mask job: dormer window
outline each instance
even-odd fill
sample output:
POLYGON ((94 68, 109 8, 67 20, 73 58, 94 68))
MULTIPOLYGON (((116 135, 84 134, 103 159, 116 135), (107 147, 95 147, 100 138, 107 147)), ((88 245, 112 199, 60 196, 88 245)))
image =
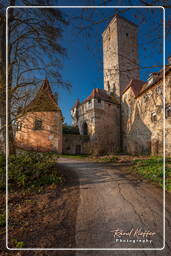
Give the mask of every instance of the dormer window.
POLYGON ((36 118, 34 125, 34 130, 42 130, 43 129, 42 126, 42 120, 37 120, 36 118))
POLYGON ((156 112, 152 112, 151 115, 151 120, 152 122, 156 122, 157 120, 157 116, 156 112))
POLYGON ((167 106, 166 109, 166 118, 171 118, 171 106, 167 106))

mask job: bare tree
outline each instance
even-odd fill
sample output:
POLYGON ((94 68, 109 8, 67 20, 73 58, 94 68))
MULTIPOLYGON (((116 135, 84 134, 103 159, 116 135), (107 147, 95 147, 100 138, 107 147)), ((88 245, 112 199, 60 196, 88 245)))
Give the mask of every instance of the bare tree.
MULTIPOLYGON (((151 48, 151 50, 160 53, 163 51, 163 20, 162 9, 154 8, 143 9, 143 8, 136 9, 130 8, 133 6, 138 5, 138 3, 135 4, 135 1, 129 0, 124 1, 118 0, 114 1, 110 0, 94 1, 96 0, 85 0, 84 3, 91 6, 96 5, 108 6, 106 5, 115 6, 110 9, 101 8, 103 9, 93 8, 82 8, 80 12, 78 12, 70 18, 74 27, 77 36, 81 35, 80 38, 83 37, 87 40, 87 49, 91 50, 92 55, 96 50, 91 42, 94 34, 97 34, 99 24, 105 24, 106 27, 115 14, 118 14, 122 16, 126 14, 130 15, 130 20, 134 20, 134 21, 140 29, 146 24, 148 24, 150 18, 152 19, 151 26, 146 26, 146 32, 145 29, 141 35, 141 41, 139 46, 143 49, 145 54, 146 54, 148 48, 151 48), (115 8, 116 5, 120 6, 125 5, 130 7, 128 8, 115 8)), ((139 0, 139 4, 139 5, 146 7, 163 6, 166 10, 166 42, 170 40, 171 32, 171 11, 169 3, 169 0, 155 0, 151 1, 145 0, 139 0)), ((149 70, 153 68, 158 68, 162 67, 162 62, 160 63, 155 63, 152 65, 139 66, 143 70, 149 70)), ((122 72, 127 72, 127 70, 123 70, 122 72)))
MULTIPOLYGON (((66 50, 60 44, 60 39, 62 38, 63 28, 68 24, 67 20, 63 17, 61 10, 54 8, 11 8, 8 9, 8 44, 7 48, 8 58, 8 120, 9 142, 9 153, 15 153, 15 148, 12 125, 12 113, 15 112, 14 103, 18 102, 18 105, 23 104, 23 97, 29 96, 29 93, 25 94, 25 87, 34 88, 32 87, 39 85, 40 79, 40 74, 44 74, 51 79, 51 83, 67 87, 70 87, 70 83, 64 81, 59 71, 62 66, 60 58, 66 55, 66 50)), ((6 57, 5 52, 6 48, 5 44, 6 28, 5 9, 7 5, 14 6, 18 4, 17 0, 12 0, 7 2, 3 0, 0 4, 0 62, 1 66, 0 73, 0 117, 2 144, 4 147, 5 143, 5 90, 6 74, 5 69, 6 57)), ((38 5, 43 5, 40 0, 35 1, 29 0, 21 0, 20 4, 25 6, 38 5)), ((52 5, 53 1, 48 0, 44 1, 44 5, 52 5)))

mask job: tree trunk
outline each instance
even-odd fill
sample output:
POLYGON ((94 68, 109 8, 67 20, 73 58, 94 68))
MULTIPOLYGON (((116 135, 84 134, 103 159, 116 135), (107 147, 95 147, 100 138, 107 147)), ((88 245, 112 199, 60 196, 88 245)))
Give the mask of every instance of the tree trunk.
POLYGON ((5 48, 6 50, 5 43, 5 16, 3 20, 1 20, 0 29, 0 150, 5 153, 5 149, 6 133, 6 111, 5 104, 6 106, 5 95, 5 84, 6 80, 5 75, 5 63, 6 65, 5 56, 5 48))
MULTIPOLYGON (((5 17, 1 17, 0 34, 0 150, 4 152, 5 154, 6 143, 6 93, 6 28, 5 17)), ((14 154, 16 153, 13 133, 13 129, 11 121, 11 94, 8 100, 8 146, 9 150, 6 153, 10 154, 14 154)), ((12 76, 11 73, 12 71, 10 68, 9 73, 9 78, 13 77, 12 76)), ((9 92, 11 87, 11 79, 8 80, 10 80, 10 84, 8 90, 9 92)))

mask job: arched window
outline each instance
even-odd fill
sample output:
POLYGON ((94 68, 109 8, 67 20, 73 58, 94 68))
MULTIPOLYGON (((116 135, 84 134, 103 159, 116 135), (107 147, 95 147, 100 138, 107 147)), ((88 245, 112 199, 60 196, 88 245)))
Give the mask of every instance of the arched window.
POLYGON ((83 135, 88 135, 88 127, 86 122, 84 122, 83 125, 83 135))
POLYGON ((156 112, 152 112, 151 117, 151 121, 153 122, 157 121, 157 116, 156 112))

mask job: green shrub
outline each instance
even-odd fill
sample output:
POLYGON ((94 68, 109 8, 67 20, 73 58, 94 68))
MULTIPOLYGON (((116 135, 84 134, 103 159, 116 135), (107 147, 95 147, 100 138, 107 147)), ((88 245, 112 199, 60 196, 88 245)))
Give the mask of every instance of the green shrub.
POLYGON ((12 244, 13 242, 14 247, 19 248, 23 248, 24 246, 24 242, 22 241, 17 241, 17 239, 12 239, 12 244))
POLYGON ((3 190, 5 189, 5 164, 6 166, 5 155, 1 153, 0 154, 0 189, 4 189, 3 190))
POLYGON ((4 227, 6 223, 6 219, 5 214, 0 214, 0 227, 4 227))
MULTIPOLYGON (((19 154, 15 156, 13 155, 9 157, 8 166, 8 172, 9 188, 11 189, 16 188, 21 189, 19 188, 33 187, 45 185, 61 183, 62 182, 62 178, 57 168, 56 162, 57 156, 56 154, 52 153, 25 152, 19 154)), ((0 157, 0 189, 3 190, 5 186, 5 158, 2 154, 0 157)))
POLYGON ((24 246, 24 242, 22 241, 18 241, 16 244, 16 248, 23 248, 24 246))
MULTIPOLYGON (((137 172, 142 175, 146 178, 156 182, 161 186, 163 186, 163 158, 161 157, 151 157, 148 159, 138 160, 134 160, 134 166, 137 172)), ((169 165, 170 161, 171 162, 170 158, 167 158, 166 161, 165 175, 166 179, 166 190, 170 190, 171 185, 170 184, 171 172, 171 168, 169 165)))

